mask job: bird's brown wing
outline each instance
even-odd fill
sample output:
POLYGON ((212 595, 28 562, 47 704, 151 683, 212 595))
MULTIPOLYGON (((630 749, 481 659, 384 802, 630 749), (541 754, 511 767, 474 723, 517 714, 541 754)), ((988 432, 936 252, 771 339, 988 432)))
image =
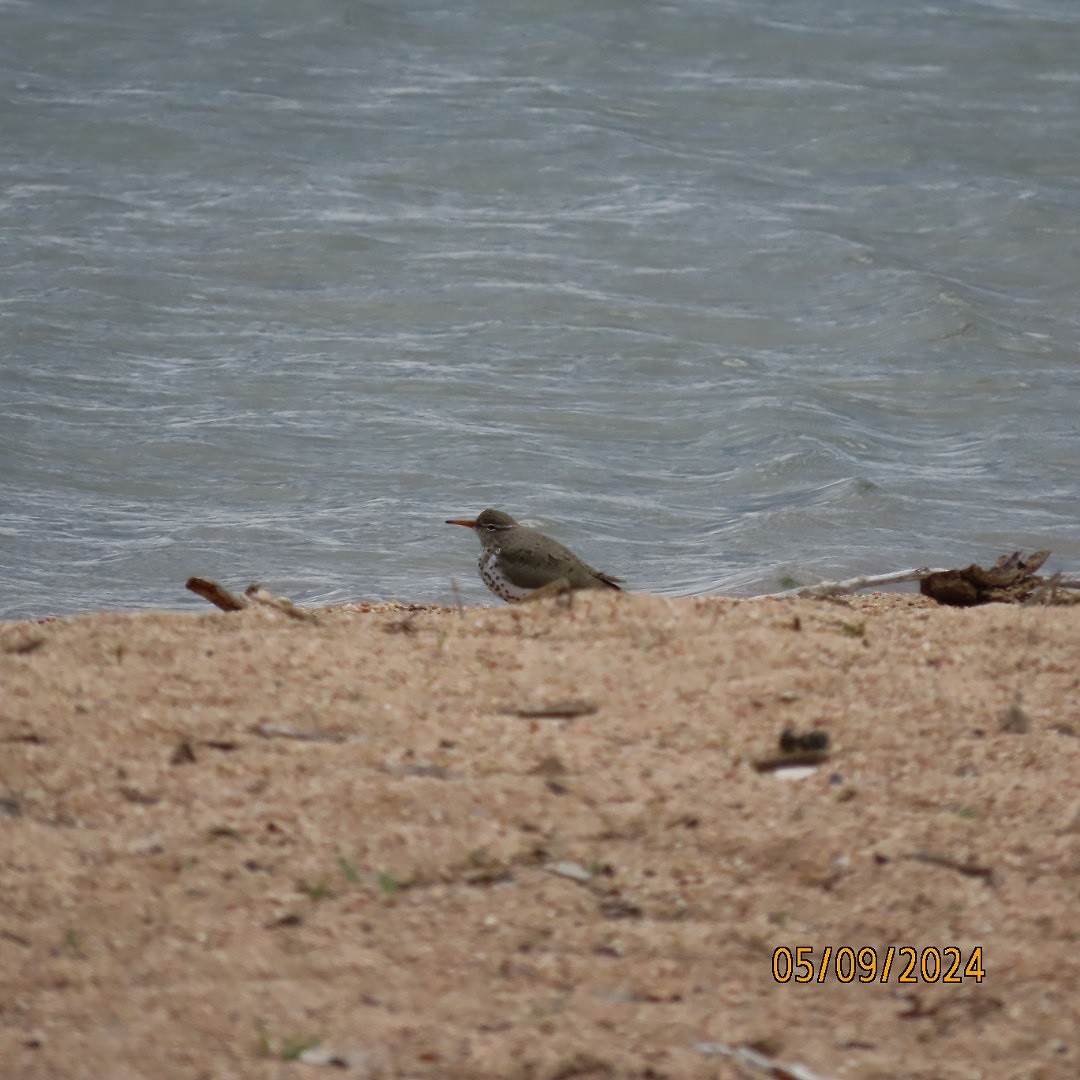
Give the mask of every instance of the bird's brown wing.
POLYGON ((537 589, 563 577, 567 580, 571 588, 609 587, 619 589, 621 580, 596 570, 581 560, 566 548, 559 545, 546 552, 502 550, 499 557, 502 568, 515 584, 524 589, 537 589))

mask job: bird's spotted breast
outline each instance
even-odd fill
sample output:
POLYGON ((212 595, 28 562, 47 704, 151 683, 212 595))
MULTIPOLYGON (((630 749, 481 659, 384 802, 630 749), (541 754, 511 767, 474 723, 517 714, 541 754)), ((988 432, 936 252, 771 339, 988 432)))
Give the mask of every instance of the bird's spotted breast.
POLYGON ((531 589, 523 589, 513 584, 506 575, 499 570, 499 559, 500 549, 496 547, 482 552, 478 565, 480 576, 489 589, 496 595, 508 602, 517 602, 531 594, 531 589))

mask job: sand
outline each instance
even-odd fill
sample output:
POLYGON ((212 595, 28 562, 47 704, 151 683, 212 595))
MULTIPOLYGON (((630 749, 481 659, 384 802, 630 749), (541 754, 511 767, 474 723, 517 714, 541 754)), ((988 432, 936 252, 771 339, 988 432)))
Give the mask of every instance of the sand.
POLYGON ((1080 608, 943 608, 915 595, 872 596, 835 602, 684 599, 597 594, 513 607, 421 611, 390 605, 331 610, 308 623, 265 608, 227 614, 114 614, 0 625, 0 1071, 3 1078, 274 1078, 278 1077, 685 1078, 765 1076, 725 1050, 745 1047, 784 1076, 883 1078, 1070 1078, 1080 1077, 1080 608), (804 770, 757 771, 785 730, 828 732, 830 757, 804 770), (800 946, 814 967, 810 984, 774 978, 800 946))

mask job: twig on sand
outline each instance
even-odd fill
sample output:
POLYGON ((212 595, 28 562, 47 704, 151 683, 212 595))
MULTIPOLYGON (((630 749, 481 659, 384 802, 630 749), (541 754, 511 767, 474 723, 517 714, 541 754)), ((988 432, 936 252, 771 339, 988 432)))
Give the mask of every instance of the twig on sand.
POLYGON ((259 723, 248 728, 252 733, 266 739, 288 739, 312 742, 332 742, 337 743, 346 741, 346 735, 340 732, 320 729, 302 730, 263 723, 259 723))
POLYGON ((259 605, 273 608, 293 618, 304 620, 316 620, 319 613, 310 609, 302 608, 289 599, 274 595, 257 583, 250 584, 242 595, 236 594, 217 583, 207 579, 192 577, 186 583, 186 588, 207 600, 224 611, 238 611, 259 605))

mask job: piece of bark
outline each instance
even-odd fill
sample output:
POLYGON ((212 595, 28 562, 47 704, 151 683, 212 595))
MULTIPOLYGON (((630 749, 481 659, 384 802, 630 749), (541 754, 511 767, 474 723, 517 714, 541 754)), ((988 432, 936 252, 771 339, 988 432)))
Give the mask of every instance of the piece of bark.
POLYGON ((752 760, 751 764, 755 771, 763 773, 773 773, 796 767, 818 767, 829 759, 830 755, 828 749, 816 750, 796 751, 752 760))
POLYGON ((508 705, 500 711, 526 719, 570 719, 596 713, 599 707, 596 703, 585 699, 572 699, 537 703, 532 705, 508 705))

